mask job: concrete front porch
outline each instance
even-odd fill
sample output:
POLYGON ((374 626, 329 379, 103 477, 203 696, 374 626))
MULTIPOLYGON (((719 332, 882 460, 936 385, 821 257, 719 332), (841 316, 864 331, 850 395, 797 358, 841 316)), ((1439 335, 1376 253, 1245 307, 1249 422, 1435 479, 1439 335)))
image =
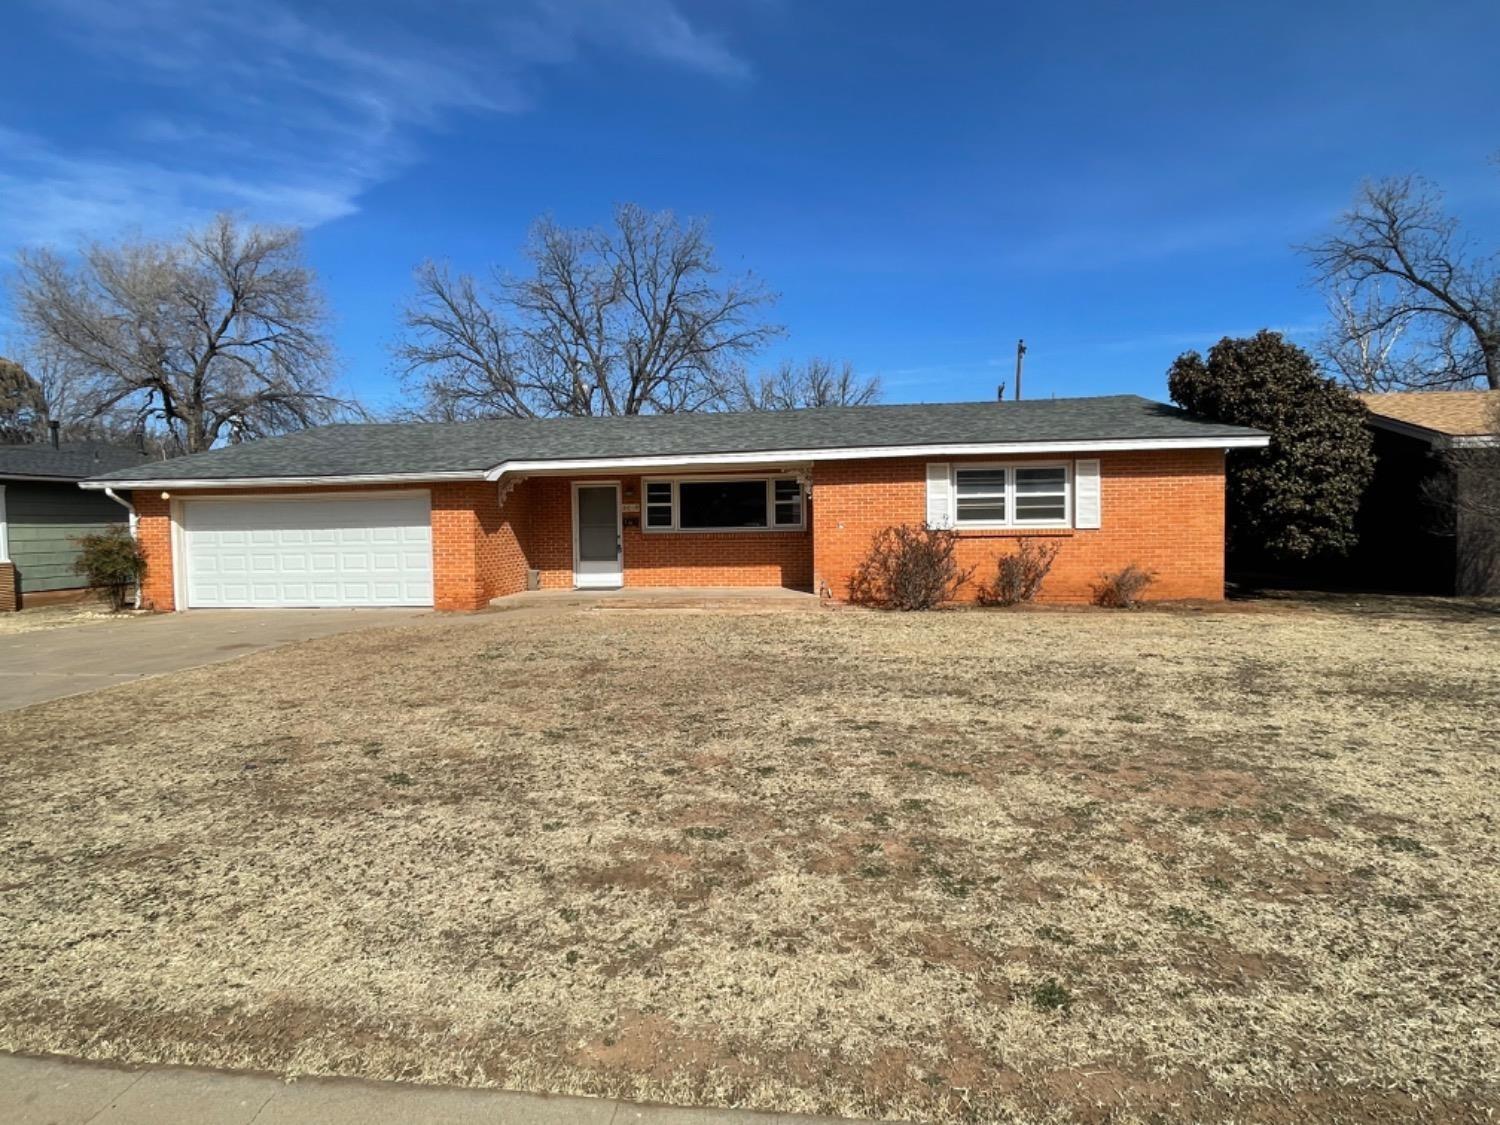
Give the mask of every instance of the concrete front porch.
POLYGON ((529 591, 495 598, 490 601, 491 608, 506 610, 545 607, 568 607, 617 610, 650 609, 775 612, 815 611, 822 607, 822 601, 813 593, 777 587, 622 587, 603 590, 555 589, 529 591))

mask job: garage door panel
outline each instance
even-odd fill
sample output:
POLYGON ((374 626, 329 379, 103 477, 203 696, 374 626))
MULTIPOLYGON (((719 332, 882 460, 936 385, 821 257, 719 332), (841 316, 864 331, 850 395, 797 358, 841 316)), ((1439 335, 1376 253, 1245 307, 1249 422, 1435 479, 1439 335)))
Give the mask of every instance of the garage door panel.
POLYGON ((193 500, 184 502, 183 517, 189 607, 223 607, 432 605, 430 503, 426 494, 361 498, 316 498, 293 500, 193 500))

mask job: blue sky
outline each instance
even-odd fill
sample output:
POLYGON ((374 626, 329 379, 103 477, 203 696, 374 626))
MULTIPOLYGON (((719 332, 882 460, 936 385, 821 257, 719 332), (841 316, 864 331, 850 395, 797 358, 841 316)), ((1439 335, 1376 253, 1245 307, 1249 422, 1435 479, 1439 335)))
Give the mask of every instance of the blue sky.
POLYGON ((782 296, 774 315, 788 332, 763 358, 827 356, 883 376, 887 400, 987 399, 1010 374, 1016 337, 1027 337, 1027 397, 1132 391, 1163 398, 1165 368, 1180 351, 1268 325, 1311 343, 1324 314, 1293 245, 1324 231, 1364 177, 1418 171, 1438 181, 1475 236, 1494 244, 1500 228, 1499 4, 1454 2, 952 4, 556 0, 546 3, 206 3, 201 0, 10 0, 0 47, 0 255, 20 245, 171 231, 220 209, 307 227, 309 256, 327 285, 348 386, 383 407, 398 395, 387 352, 415 263, 429 255, 472 269, 513 264, 528 223, 542 211, 579 226, 604 221, 616 200, 708 217, 725 266, 756 271, 782 296))

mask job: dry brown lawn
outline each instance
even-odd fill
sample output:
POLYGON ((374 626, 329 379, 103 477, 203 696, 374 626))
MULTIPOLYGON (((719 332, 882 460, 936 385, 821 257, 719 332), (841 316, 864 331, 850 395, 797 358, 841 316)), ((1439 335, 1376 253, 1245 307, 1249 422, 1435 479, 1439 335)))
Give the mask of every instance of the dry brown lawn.
POLYGON ((140 615, 131 610, 114 613, 101 601, 91 600, 84 602, 43 606, 10 613, 0 613, 0 637, 61 627, 88 624, 118 624, 138 619, 140 615))
POLYGON ((0 1048, 90 1056, 630 1096, 668 1101, 937 1120, 1486 1120, 1500 1108, 1500 614, 1492 607, 1286 607, 1257 612, 707 614, 612 610, 518 613, 344 635, 0 717, 0 1048))

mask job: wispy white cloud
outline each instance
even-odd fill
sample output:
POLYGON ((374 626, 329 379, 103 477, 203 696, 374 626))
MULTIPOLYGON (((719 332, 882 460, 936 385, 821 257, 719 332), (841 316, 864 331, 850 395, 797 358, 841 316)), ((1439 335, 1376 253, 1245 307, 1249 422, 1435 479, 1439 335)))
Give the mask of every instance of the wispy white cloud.
POLYGON ((532 107, 527 79, 539 68, 582 64, 590 54, 627 55, 727 82, 745 79, 749 68, 718 39, 693 25, 670 0, 530 0, 502 15, 480 2, 454 4, 439 21, 417 6, 368 4, 302 13, 277 0, 230 6, 191 0, 46 0, 45 11, 76 49, 109 66, 128 66, 141 93, 139 106, 100 105, 97 135, 60 144, 34 128, 0 129, 0 244, 67 241, 128 228, 167 229, 227 207, 263 219, 312 226, 356 212, 361 193, 418 160, 423 132, 442 128, 460 114, 516 114, 532 107))

